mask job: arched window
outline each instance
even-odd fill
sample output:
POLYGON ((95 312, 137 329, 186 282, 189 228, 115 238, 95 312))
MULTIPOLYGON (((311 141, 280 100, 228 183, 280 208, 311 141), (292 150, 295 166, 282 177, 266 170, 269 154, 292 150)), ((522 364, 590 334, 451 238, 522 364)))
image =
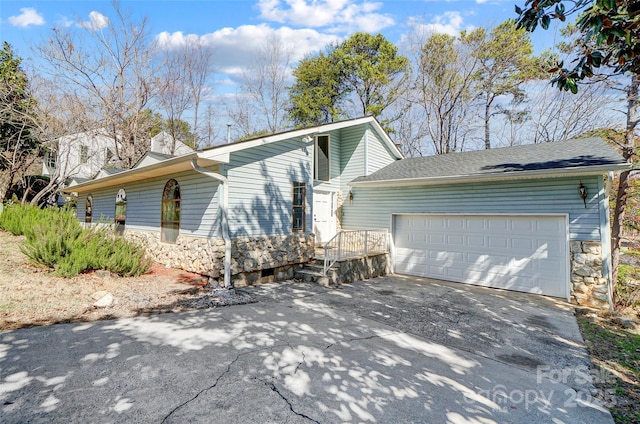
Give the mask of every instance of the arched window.
POLYGON ((92 196, 93 195, 89 194, 86 199, 85 210, 85 222, 87 223, 91 223, 92 221, 92 196))
POLYGON ((126 193, 124 189, 120 189, 116 196, 115 219, 114 217, 116 234, 122 235, 124 233, 126 217, 126 193))
POLYGON ((175 243, 179 234, 180 224, 180 214, 181 200, 179 184, 175 179, 171 179, 166 184, 163 193, 162 199, 161 222, 161 241, 171 243, 175 243))

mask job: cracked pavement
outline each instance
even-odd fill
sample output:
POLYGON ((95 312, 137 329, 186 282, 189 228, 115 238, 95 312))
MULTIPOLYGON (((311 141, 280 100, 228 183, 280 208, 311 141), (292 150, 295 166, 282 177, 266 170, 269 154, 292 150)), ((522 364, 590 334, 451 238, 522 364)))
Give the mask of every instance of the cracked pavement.
POLYGON ((81 422, 202 423, 469 422, 517 422, 612 423, 608 410, 597 400, 588 373, 589 361, 570 306, 554 299, 417 278, 394 276, 359 282, 334 289, 299 283, 275 283, 250 289, 259 303, 121 320, 74 324, 0 332, 0 423, 81 422))

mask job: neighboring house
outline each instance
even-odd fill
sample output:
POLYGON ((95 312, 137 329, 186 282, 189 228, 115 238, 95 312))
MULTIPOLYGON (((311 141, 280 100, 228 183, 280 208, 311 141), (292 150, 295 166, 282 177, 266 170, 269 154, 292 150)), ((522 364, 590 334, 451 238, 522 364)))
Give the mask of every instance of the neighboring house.
POLYGON ((353 200, 343 210, 343 227, 351 229, 388 227, 392 240, 392 266, 394 272, 565 298, 575 303, 606 307, 610 301, 610 236, 608 187, 603 175, 630 167, 615 150, 600 139, 592 138, 408 159, 396 162, 368 176, 362 176, 351 182, 353 200))
POLYGON ((103 130, 93 130, 60 137, 55 144, 56 149, 46 154, 43 163, 42 175, 53 176, 58 176, 63 179, 72 178, 83 180, 93 178, 115 155, 114 151, 115 147, 113 139, 103 130))
POLYGON ((222 276, 226 254, 231 253, 230 272, 234 280, 250 283, 262 278, 287 278, 314 255, 314 243, 326 243, 340 230, 389 229, 391 236, 391 267, 394 272, 560 297, 579 304, 607 307, 611 299, 608 191, 603 175, 630 167, 615 150, 599 139, 578 140, 420 158, 404 159, 375 118, 367 117, 253 139, 167 159, 149 153, 135 168, 74 185, 65 190, 78 193, 78 218, 95 221, 98 216, 117 223, 126 236, 143 243, 156 261, 218 278, 222 276))
POLYGON ((359 176, 367 175, 403 157, 375 118, 368 117, 297 130, 225 145, 168 159, 152 153, 148 154, 132 169, 75 184, 64 191, 78 193, 78 218, 96 222, 100 217, 116 223, 125 235, 143 242, 156 261, 219 278, 223 274, 222 261, 225 251, 224 228, 233 242, 232 274, 235 280, 242 279, 252 281, 262 277, 292 275, 293 270, 314 256, 314 241, 323 242, 332 238, 339 229, 341 209, 349 189, 348 183, 359 176))
POLYGON ((194 151, 193 149, 182 142, 178 140, 174 140, 172 136, 165 131, 163 131, 151 138, 150 151, 153 152, 173 156, 178 156, 190 153, 194 151))
MULTIPOLYGON (((46 154, 43 162, 42 175, 52 176, 56 175, 63 180, 73 179, 76 183, 99 177, 105 174, 98 175, 101 171, 112 172, 105 166, 109 166, 116 172, 120 171, 116 168, 116 145, 113 138, 105 130, 99 129, 69 135, 61 137, 57 140, 55 150, 46 154)), ((177 140, 173 143, 170 135, 165 132, 162 132, 150 139, 150 151, 161 154, 175 156, 194 152, 191 148, 177 140), (175 154, 171 155, 172 146, 175 154)))

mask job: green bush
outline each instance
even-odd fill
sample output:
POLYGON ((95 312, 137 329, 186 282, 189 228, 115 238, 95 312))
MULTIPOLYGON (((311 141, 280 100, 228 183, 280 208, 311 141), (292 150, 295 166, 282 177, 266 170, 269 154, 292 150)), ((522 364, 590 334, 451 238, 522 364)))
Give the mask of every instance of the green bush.
POLYGON ((23 235, 25 230, 31 227, 36 223, 46 219, 47 214, 46 210, 31 206, 27 204, 9 204, 4 207, 3 213, 0 216, 0 228, 13 234, 14 235, 23 235))
POLYGON ((69 211, 62 209, 43 209, 39 220, 24 226, 23 231, 26 241, 21 250, 33 263, 51 268, 56 268, 60 261, 69 256, 75 247, 77 238, 82 234, 83 230, 76 218, 69 211))
POLYGON ((24 234, 26 239, 21 249, 32 263, 54 269, 56 274, 67 277, 71 277, 83 272, 101 269, 123 276, 136 276, 144 273, 149 269, 151 262, 146 256, 143 248, 134 243, 114 235, 111 226, 102 225, 83 229, 71 210, 51 208, 41 209, 27 205, 12 205, 5 208, 0 218, 0 227, 16 235, 24 234))

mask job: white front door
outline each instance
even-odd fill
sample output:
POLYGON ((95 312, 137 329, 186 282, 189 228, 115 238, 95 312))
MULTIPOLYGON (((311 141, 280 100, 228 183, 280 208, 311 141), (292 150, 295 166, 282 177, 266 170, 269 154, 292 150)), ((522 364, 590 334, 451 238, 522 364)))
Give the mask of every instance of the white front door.
POLYGON ((314 191, 313 200, 314 231, 316 238, 316 243, 325 243, 335 236, 336 232, 336 226, 335 199, 335 193, 331 192, 314 191))

